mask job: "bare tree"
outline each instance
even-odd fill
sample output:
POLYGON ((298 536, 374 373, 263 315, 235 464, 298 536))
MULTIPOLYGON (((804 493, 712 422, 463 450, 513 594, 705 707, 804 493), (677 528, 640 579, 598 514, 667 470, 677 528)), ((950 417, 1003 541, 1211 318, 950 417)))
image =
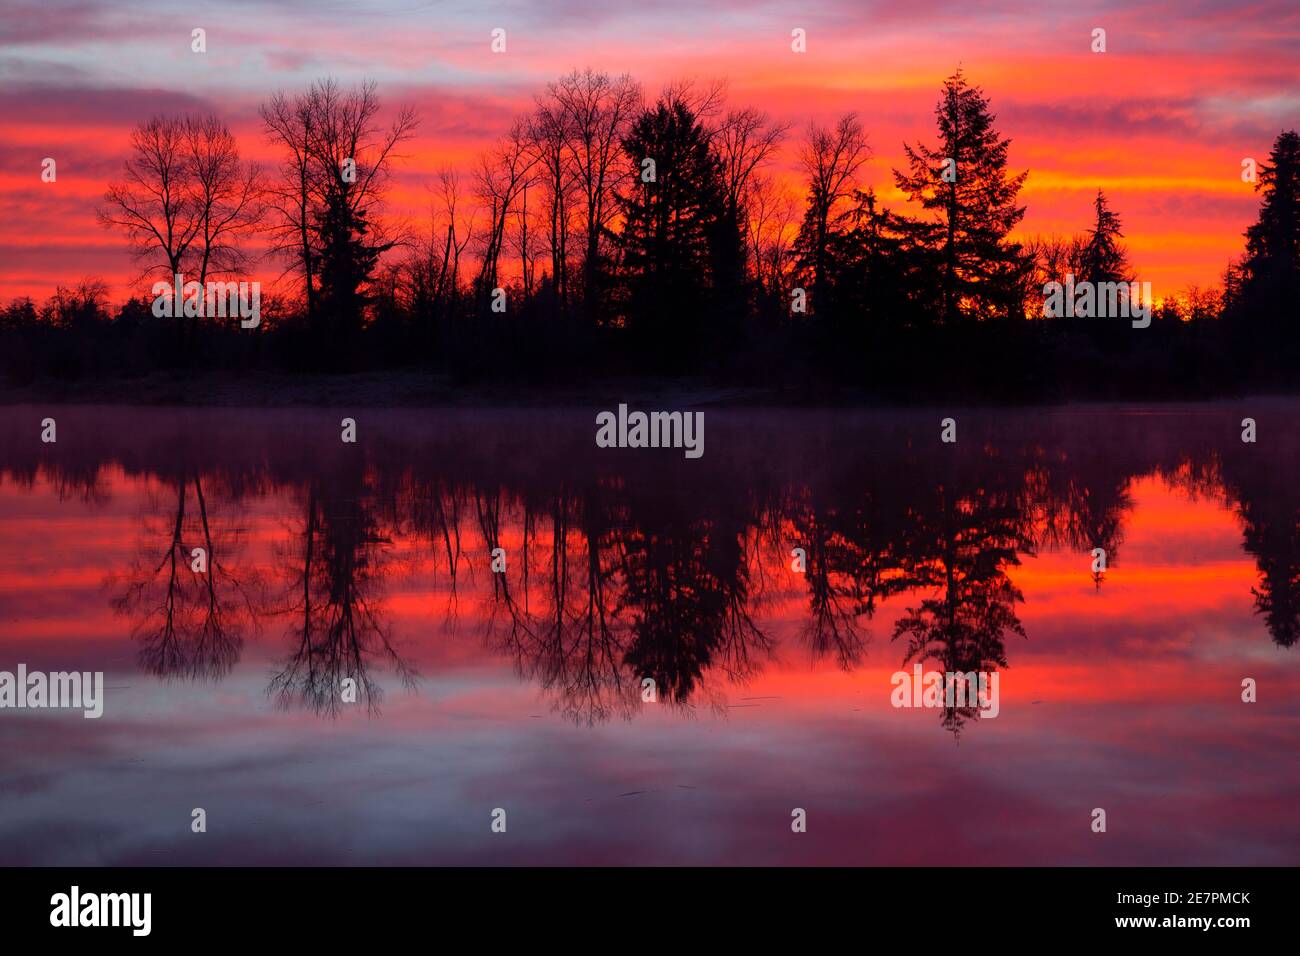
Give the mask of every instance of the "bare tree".
POLYGON ((278 93, 260 110, 268 137, 286 149, 275 206, 280 214, 280 249, 290 256, 304 280, 310 321, 315 321, 321 298, 330 298, 339 317, 354 324, 358 319, 357 287, 367 280, 377 256, 401 243, 403 236, 389 233, 376 213, 383 200, 398 146, 412 137, 418 121, 412 107, 402 107, 386 127, 379 122, 381 106, 373 80, 344 91, 334 79, 315 81, 306 92, 290 98, 278 93), (313 294, 313 279, 319 287, 320 296, 313 294))
POLYGON ((769 177, 753 176, 748 185, 746 235, 755 277, 770 296, 779 297, 785 294, 788 276, 791 270, 793 241, 798 231, 800 204, 800 198, 788 187, 778 187, 769 177))
POLYGON ((449 290, 453 293, 460 287, 460 258, 474 237, 474 220, 472 216, 461 225, 459 206, 459 173, 445 168, 438 173, 439 189, 447 224, 447 230, 439 286, 440 290, 449 290))
MULTIPOLYGON (((242 242, 259 227, 262 183, 259 166, 241 161, 236 141, 226 125, 213 115, 193 117, 157 116, 135 128, 131 138, 131 154, 125 162, 123 179, 110 184, 97 215, 106 227, 124 229, 136 257, 146 263, 144 275, 166 271, 167 277, 188 273, 203 286, 211 275, 234 273, 247 264, 242 242)), ((187 327, 182 317, 176 325, 183 345, 187 327)), ((197 313, 188 325, 192 337, 199 321, 197 313)))
POLYGON ((584 215, 585 249, 583 268, 584 289, 590 315, 594 309, 593 293, 599 266, 601 236, 608 228, 617 211, 615 191, 627 171, 621 159, 621 140, 641 103, 641 90, 628 74, 612 79, 607 74, 594 72, 589 68, 581 72, 575 71, 548 87, 548 94, 562 106, 568 118, 565 128, 566 146, 572 159, 574 173, 581 195, 584 215))
POLYGON ((124 229, 139 259, 152 260, 145 273, 166 269, 169 277, 192 266, 202 284, 210 274, 234 271, 245 262, 239 243, 257 225, 260 182, 260 168, 241 161, 234 137, 224 123, 211 114, 197 117, 157 116, 135 128, 131 137, 131 154, 125 162, 123 179, 110 184, 98 214, 103 225, 124 229))
POLYGON ((516 254, 520 260, 521 279, 525 303, 530 302, 534 292, 539 241, 536 226, 537 211, 536 207, 530 212, 528 204, 529 184, 525 183, 521 191, 518 205, 515 211, 515 230, 514 237, 516 254))
POLYGON ((1082 258, 1086 238, 1081 236, 1064 237, 1054 234, 1049 236, 1036 235, 1028 238, 1024 244, 1024 254, 1031 266, 1025 270, 1022 294, 1026 315, 1035 318, 1043 317, 1044 286, 1051 282, 1064 282, 1068 274, 1080 275, 1082 271, 1082 258))
POLYGON ((483 238, 483 251, 476 291, 482 301, 498 283, 500 258, 504 250, 507 225, 521 196, 536 179, 535 169, 539 160, 535 151, 531 149, 524 121, 516 121, 506 136, 491 150, 481 156, 476 178, 479 198, 489 212, 489 227, 483 238))
POLYGON ((375 82, 369 80, 345 92, 332 78, 313 83, 306 95, 314 116, 313 134, 309 140, 309 154, 315 162, 323 189, 335 191, 344 196, 351 210, 362 210, 378 200, 391 175, 391 160, 398 158, 394 148, 412 137, 418 122, 413 106, 402 106, 386 129, 379 125, 380 103, 375 82))
POLYGON ((410 289, 411 308, 418 321, 432 334, 432 323, 440 319, 451 320, 460 287, 460 257, 473 237, 473 219, 463 223, 459 207, 459 174, 445 167, 437 173, 437 188, 433 190, 429 210, 429 231, 426 239, 418 243, 405 268, 410 289))
POLYGON ((528 133, 532 147, 538 158, 539 180, 544 189, 547 208, 546 236, 551 260, 551 273, 557 305, 561 309, 566 308, 569 300, 569 254, 568 243, 575 197, 576 174, 567 144, 571 135, 569 115, 552 86, 546 95, 538 96, 536 108, 529 121, 528 133))
POLYGON ((865 133, 856 113, 850 112, 840 117, 833 129, 810 123, 799 158, 800 164, 807 178, 809 188, 807 230, 804 239, 812 270, 814 289, 821 287, 825 268, 826 242, 836 204, 852 195, 857 173, 870 155, 865 133))
POLYGON ((97 212, 103 226, 124 229, 137 259, 146 261, 145 274, 165 268, 168 278, 183 271, 182 264, 200 228, 192 188, 184 118, 156 116, 132 130, 131 153, 125 161, 123 179, 109 184, 104 203, 97 212))
POLYGON ((752 108, 743 108, 729 111, 714 138, 715 147, 720 160, 723 183, 728 207, 739 218, 743 214, 749 184, 755 173, 769 162, 790 128, 790 123, 774 123, 766 113, 752 108))
POLYGON ((198 280, 202 285, 210 274, 226 274, 240 271, 246 265, 247 256, 239 241, 257 228, 262 218, 262 178, 259 165, 241 163, 234 137, 226 126, 213 115, 185 120, 185 137, 196 223, 195 256, 198 280))
POLYGON ((722 126, 717 121, 725 102, 728 83, 723 79, 715 78, 702 83, 694 79, 678 79, 667 82, 661 92, 661 100, 671 107, 681 104, 699 121, 712 138, 722 126))
POLYGON ((313 322, 316 309, 315 282, 316 255, 314 250, 312 214, 318 197, 310 146, 315 137, 311 104, 308 96, 287 97, 284 93, 277 93, 259 108, 266 136, 285 149, 286 154, 281 164, 279 179, 267 188, 268 204, 276 215, 268 228, 273 238, 273 251, 283 256, 289 264, 286 271, 298 271, 302 276, 308 319, 313 322))

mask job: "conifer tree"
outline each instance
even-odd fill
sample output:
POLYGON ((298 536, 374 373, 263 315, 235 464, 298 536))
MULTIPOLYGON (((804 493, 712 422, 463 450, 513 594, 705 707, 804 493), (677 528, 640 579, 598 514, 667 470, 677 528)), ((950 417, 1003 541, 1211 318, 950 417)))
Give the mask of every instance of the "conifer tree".
POLYGON ((716 281, 739 256, 740 238, 736 220, 727 214, 718 158, 711 150, 709 134, 684 99, 666 96, 637 118, 622 146, 635 172, 632 184, 620 198, 624 222, 619 238, 627 322, 638 333, 654 327, 654 339, 672 351, 684 344, 683 337, 699 342, 699 325, 719 303, 716 281))
POLYGON ((1015 202, 1028 172, 1011 175, 1006 168, 1010 140, 999 136, 993 125, 995 117, 981 88, 970 86, 960 70, 946 80, 935 112, 939 136, 936 147, 906 145, 908 171, 894 170, 896 185, 938 218, 912 225, 919 240, 936 254, 943 323, 952 324, 964 316, 978 319, 1012 315, 1019 309, 1018 294, 1028 262, 1019 245, 1006 239, 1010 231, 1022 218, 1026 209, 1015 202))
POLYGON ((1094 201, 1095 219, 1081 251, 1079 280, 1095 283, 1111 282, 1118 283, 1131 282, 1132 278, 1126 250, 1118 240, 1123 237, 1122 224, 1117 214, 1110 209, 1103 191, 1099 189, 1094 201))
POLYGON ((1295 317, 1300 301, 1300 134, 1293 130, 1278 135, 1267 162, 1259 166, 1256 188, 1262 196, 1258 220, 1246 230, 1246 252, 1237 269, 1236 282, 1230 284, 1234 315, 1239 318, 1248 315, 1253 326, 1279 328, 1295 317))

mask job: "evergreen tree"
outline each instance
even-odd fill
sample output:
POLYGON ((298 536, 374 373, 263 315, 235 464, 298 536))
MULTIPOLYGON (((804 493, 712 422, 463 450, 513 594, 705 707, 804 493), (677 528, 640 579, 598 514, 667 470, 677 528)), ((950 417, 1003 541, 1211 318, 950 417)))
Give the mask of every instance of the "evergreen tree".
POLYGON ((824 261, 825 274, 821 314, 830 316, 829 329, 833 347, 842 349, 844 342, 920 323, 921 313, 933 307, 933 295, 929 288, 929 261, 926 251, 916 245, 905 221, 880 204, 873 188, 854 193, 855 205, 837 218, 828 236, 824 261))
POLYGON ((346 347, 360 327, 366 298, 364 288, 371 278, 384 246, 376 246, 369 241, 369 224, 364 211, 351 206, 345 193, 340 190, 331 192, 317 215, 316 226, 319 242, 317 273, 319 278, 319 306, 338 348, 346 347))
POLYGON ((995 118, 981 89, 969 85, 960 69, 946 81, 935 111, 940 141, 935 148, 905 145, 909 171, 893 171, 898 187, 925 209, 939 213, 937 219, 912 225, 918 239, 936 253, 942 322, 952 324, 962 315, 977 318, 1014 315, 1019 307, 1018 292, 1029 264, 1019 245, 1006 240, 1010 231, 1022 218, 1026 208, 1015 203, 1027 173, 1007 174, 1008 139, 1002 138, 992 126, 995 118))
POLYGON ((718 159, 710 148, 710 137, 687 103, 674 97, 664 98, 637 118, 622 146, 635 172, 633 184, 620 198, 624 221, 618 244, 621 251, 625 317, 631 329, 638 335, 654 329, 654 339, 668 356, 681 356, 683 345, 699 346, 702 336, 701 323, 720 307, 729 310, 739 305, 733 279, 739 271, 741 241, 737 222, 727 212, 718 159))
POLYGON ((1109 207, 1103 191, 1099 189, 1094 202, 1095 222, 1081 251, 1078 280, 1096 283, 1109 282, 1122 283, 1132 281, 1126 249, 1117 241, 1123 236, 1121 220, 1109 207))
POLYGON ((1300 135, 1295 130, 1283 132, 1277 137, 1267 163, 1260 165, 1256 189, 1263 195, 1258 220, 1246 231, 1246 253, 1238 267, 1235 287, 1231 287, 1235 316, 1249 316, 1252 327, 1281 329, 1284 323, 1293 319, 1300 301, 1300 135))

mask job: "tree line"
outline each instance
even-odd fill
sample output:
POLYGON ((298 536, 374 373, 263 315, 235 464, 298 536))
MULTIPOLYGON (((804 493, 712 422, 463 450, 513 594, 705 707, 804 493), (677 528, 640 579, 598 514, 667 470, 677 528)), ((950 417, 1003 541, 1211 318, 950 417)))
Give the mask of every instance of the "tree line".
POLYGON ((16 299, 0 319, 18 354, 6 368, 12 378, 147 370, 161 367, 432 368, 464 377, 563 379, 599 372, 667 375, 705 373, 767 384, 817 381, 909 393, 935 386, 1032 395, 1047 391, 1142 387, 1291 385, 1299 347, 1294 326, 1300 258, 1300 135, 1283 131, 1258 171, 1259 215, 1217 289, 1190 288, 1157 303, 1154 328, 1135 332, 1115 320, 1042 319, 1046 282, 1135 282, 1119 215, 1098 189, 1092 222, 1075 237, 1018 237, 1026 172, 1013 170, 988 97, 959 71, 944 81, 934 113, 934 139, 904 144, 904 163, 892 173, 907 208, 890 210, 862 179, 871 151, 864 122, 855 112, 798 131, 761 110, 727 104, 723 83, 676 82, 649 99, 634 79, 586 69, 552 81, 468 171, 441 169, 427 187, 428 215, 418 224, 393 209, 390 186, 420 121, 413 106, 385 110, 374 82, 346 88, 327 78, 298 93, 275 93, 259 109, 263 135, 278 157, 269 169, 245 160, 230 129, 216 116, 155 116, 135 128, 121 174, 109 185, 98 212, 102 224, 126 238, 145 278, 245 276, 255 259, 281 272, 264 327, 251 334, 193 317, 156 320, 143 296, 110 312, 102 282, 60 289, 42 306, 16 299), (802 176, 802 194, 774 174, 773 165, 791 144, 802 176), (57 332, 76 329, 81 346, 57 332))

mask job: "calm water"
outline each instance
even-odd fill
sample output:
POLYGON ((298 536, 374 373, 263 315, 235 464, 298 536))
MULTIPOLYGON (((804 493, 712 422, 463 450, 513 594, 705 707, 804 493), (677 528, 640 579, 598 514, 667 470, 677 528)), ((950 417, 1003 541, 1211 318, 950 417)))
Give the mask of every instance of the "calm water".
POLYGON ((1261 400, 1238 405, 957 412, 706 411, 706 455, 690 462, 679 451, 595 449, 595 409, 524 411, 0 409, 0 669, 105 671, 107 700, 99 721, 72 711, 0 710, 0 862, 13 864, 390 863, 1300 864, 1300 660, 1294 645, 1300 608, 1300 404, 1261 400), (893 708, 890 676, 919 663, 927 670, 997 671, 1001 711, 993 719, 970 708, 893 708), (939 443, 939 418, 958 418, 958 444, 939 443), (58 443, 41 444, 39 421, 57 417, 58 443), (342 416, 358 419, 357 444, 339 441, 342 416), (189 570, 194 547, 209 551, 208 575, 189 570), (1259 422, 1255 445, 1239 440, 1246 414, 1259 422), (207 810, 207 833, 190 832, 192 808, 207 810), (807 810, 807 833, 791 833, 792 809, 807 810), (1258 703, 1241 702, 1243 678, 1257 681, 1258 703), (507 832, 490 832, 493 808, 506 809, 507 832), (1107 810, 1107 833, 1090 831, 1095 807, 1107 810), (340 700, 345 677, 358 682, 357 703, 340 700), (504 548, 506 573, 491 572, 491 549, 504 548), (1106 573, 1091 571, 1095 547, 1107 551, 1106 573), (805 550, 806 571, 792 571, 792 548, 805 550), (658 699, 643 701, 643 679, 654 679, 658 699))

